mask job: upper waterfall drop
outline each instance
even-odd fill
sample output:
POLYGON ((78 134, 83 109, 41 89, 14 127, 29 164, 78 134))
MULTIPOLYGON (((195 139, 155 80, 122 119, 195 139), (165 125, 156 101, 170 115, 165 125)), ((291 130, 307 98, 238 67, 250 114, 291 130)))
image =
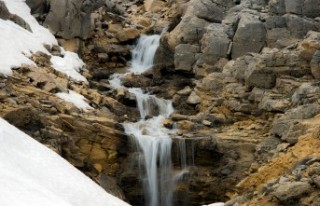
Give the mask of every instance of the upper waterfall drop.
POLYGON ((129 71, 137 74, 141 74, 145 72, 150 69, 153 65, 154 58, 155 54, 160 42, 160 35, 150 35, 152 36, 141 35, 136 46, 133 50, 132 53, 132 64, 129 70, 129 71))

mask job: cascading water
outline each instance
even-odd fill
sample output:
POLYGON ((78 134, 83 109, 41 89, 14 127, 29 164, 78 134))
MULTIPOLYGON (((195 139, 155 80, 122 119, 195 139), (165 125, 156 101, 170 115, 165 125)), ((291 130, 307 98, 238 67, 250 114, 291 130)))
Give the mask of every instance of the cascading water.
MULTIPOLYGON (((139 88, 129 88, 128 91, 135 95, 137 104, 140 114, 140 120, 137 122, 128 122, 123 124, 127 134, 133 137, 143 155, 143 162, 140 164, 144 166, 145 173, 144 190, 146 200, 146 204, 150 206, 168 206, 172 205, 172 201, 174 182, 172 171, 171 154, 172 140, 170 136, 170 130, 162 126, 163 120, 168 117, 174 110, 171 101, 158 98, 156 96, 145 93, 139 88)), ((129 71, 138 74, 145 72, 153 66, 153 59, 157 48, 159 44, 160 36, 158 35, 154 35, 150 36, 141 36, 137 45, 132 52, 132 65, 129 71)), ((124 74, 114 74, 110 80, 110 85, 115 88, 123 87, 120 80, 128 73, 124 74)))

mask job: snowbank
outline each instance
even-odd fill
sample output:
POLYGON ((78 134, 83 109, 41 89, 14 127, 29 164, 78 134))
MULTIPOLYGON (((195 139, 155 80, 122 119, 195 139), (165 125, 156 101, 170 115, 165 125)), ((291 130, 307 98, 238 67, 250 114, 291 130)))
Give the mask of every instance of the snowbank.
MULTIPOLYGON (((0 19, 0 73, 7 75, 11 75, 12 73, 11 68, 18 67, 22 64, 35 65, 28 57, 38 51, 50 54, 43 45, 58 45, 57 41, 50 31, 38 24, 35 18, 30 14, 30 8, 26 5, 25 0, 3 0, 11 14, 15 14, 23 19, 28 23, 32 31, 31 32, 23 28, 11 21, 0 19)), ((54 68, 59 71, 78 81, 86 81, 85 77, 84 77, 78 73, 79 69, 83 66, 83 63, 75 53, 67 52, 65 58, 58 57, 54 57, 52 63, 54 68)))
POLYGON ((71 90, 69 90, 69 93, 56 93, 57 96, 62 99, 75 105, 77 108, 85 110, 92 109, 94 109, 84 100, 86 100, 85 97, 71 90))
POLYGON ((0 201, 0 206, 127 206, 128 204, 117 198, 107 193, 101 188, 62 158, 58 155, 44 146, 37 142, 27 135, 8 123, 0 117, 0 192, 1 196, 0 201))

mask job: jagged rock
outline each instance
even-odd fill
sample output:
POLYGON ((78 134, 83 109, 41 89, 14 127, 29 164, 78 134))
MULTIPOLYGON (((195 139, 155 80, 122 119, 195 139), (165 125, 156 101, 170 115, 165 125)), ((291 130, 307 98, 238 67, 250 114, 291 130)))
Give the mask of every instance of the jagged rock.
POLYGON ((265 44, 266 36, 266 31, 263 23, 260 21, 258 16, 253 14, 247 13, 246 13, 241 14, 241 15, 239 23, 235 34, 233 38, 232 53, 232 58, 235 59, 247 53, 248 52, 256 52, 256 53, 260 52, 265 44))
POLYGON ((274 196, 278 198, 281 202, 287 202, 294 199, 299 197, 304 194, 308 193, 312 188, 309 183, 303 182, 287 182, 280 184, 280 185, 276 190, 274 193, 274 196))
POLYGON ((300 136, 304 133, 306 129, 304 125, 298 122, 303 119, 308 119, 313 117, 319 113, 320 113, 320 109, 319 105, 315 104, 306 104, 287 111, 281 118, 275 121, 272 127, 271 133, 279 137, 281 137, 282 140, 287 142, 291 144, 295 144, 300 136))
POLYGON ((199 48, 200 47, 187 44, 180 44, 175 48, 175 52, 174 59, 175 70, 180 71, 191 72, 194 64, 195 63, 197 59, 196 58, 198 52, 199 54, 199 48))
POLYGON ((314 82, 312 83, 305 83, 300 86, 291 97, 291 100, 294 105, 298 105, 307 104, 315 102, 319 99, 320 95, 320 83, 318 82, 314 82))

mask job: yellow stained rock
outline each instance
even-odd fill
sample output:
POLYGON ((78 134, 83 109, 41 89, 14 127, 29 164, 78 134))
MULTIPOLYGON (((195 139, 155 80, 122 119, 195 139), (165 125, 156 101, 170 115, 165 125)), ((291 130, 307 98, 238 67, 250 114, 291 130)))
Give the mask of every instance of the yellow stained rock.
POLYGON ((91 149, 90 159, 94 161, 99 160, 105 160, 107 159, 107 155, 106 151, 102 148, 101 147, 101 146, 97 144, 93 144, 92 151, 91 149))

